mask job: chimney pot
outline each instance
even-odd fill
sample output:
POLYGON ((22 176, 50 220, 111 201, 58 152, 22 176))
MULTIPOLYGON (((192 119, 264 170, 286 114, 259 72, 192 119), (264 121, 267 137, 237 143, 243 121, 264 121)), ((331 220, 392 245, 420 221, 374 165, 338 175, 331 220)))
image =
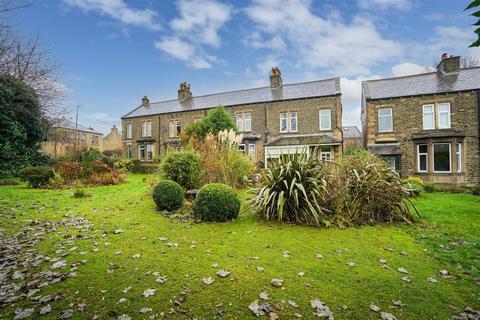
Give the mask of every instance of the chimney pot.
POLYGON ((178 91, 178 99, 180 102, 185 101, 193 97, 190 89, 190 84, 188 84, 185 82, 182 83, 180 83, 180 87, 178 91))
POLYGON ((281 73, 280 69, 276 66, 271 69, 270 78, 270 85, 271 89, 277 89, 281 87, 283 82, 282 80, 281 73))
POLYGON ((142 99, 142 106, 148 106, 150 105, 149 100, 147 96, 144 96, 142 99))

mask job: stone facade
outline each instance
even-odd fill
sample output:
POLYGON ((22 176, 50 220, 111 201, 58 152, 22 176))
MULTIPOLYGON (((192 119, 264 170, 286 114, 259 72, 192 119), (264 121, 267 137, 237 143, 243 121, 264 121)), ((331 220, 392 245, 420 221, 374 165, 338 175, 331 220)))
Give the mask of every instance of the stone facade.
POLYGON ((58 157, 68 156, 79 150, 90 148, 96 148, 103 152, 103 134, 96 132, 89 131, 70 129, 72 128, 53 127, 48 135, 47 141, 43 143, 42 148, 43 152, 55 158, 58 157))
POLYGON ((479 91, 472 91, 383 99, 368 100, 364 102, 364 107, 362 112, 363 132, 363 144, 373 152, 389 157, 395 157, 397 162, 396 166, 402 177, 417 176, 428 182, 443 184, 475 184, 480 182, 479 131, 479 91), (445 143, 450 145, 450 172, 434 172, 433 160, 434 161, 433 145, 445 143), (379 116, 378 109, 392 108, 393 131, 383 133, 379 132, 378 118, 379 116), (439 129, 438 107, 439 103, 450 103, 450 128, 439 129), (435 128, 427 130, 423 128, 423 105, 434 105, 435 128), (426 170, 419 170, 419 164, 418 145, 426 145, 427 153, 426 159, 427 165, 426 170), (460 157, 456 156, 458 151, 460 157))
POLYGON ((118 132, 118 128, 114 125, 112 128, 110 133, 106 135, 103 139, 103 150, 105 154, 116 155, 121 155, 123 152, 123 141, 122 134, 118 132))
MULTIPOLYGON (((340 93, 328 96, 272 101, 268 102, 228 105, 224 103, 226 111, 230 113, 235 122, 237 114, 251 113, 251 128, 248 132, 238 129, 243 134, 244 138, 243 142, 246 154, 250 155, 256 163, 264 164, 266 157, 265 148, 270 142, 283 137, 297 137, 302 138, 308 136, 328 136, 336 143, 330 143, 332 157, 339 157, 342 153, 342 107, 340 93), (280 132, 280 113, 297 112, 297 132, 280 132), (319 109, 331 109, 331 125, 329 130, 320 130, 319 124, 319 109)), ((171 129, 170 122, 173 121, 175 130, 178 120, 181 131, 206 115, 209 109, 217 106, 213 105, 209 108, 197 109, 135 117, 122 117, 122 129, 124 133, 124 156, 135 158, 139 156, 138 149, 141 144, 153 145, 153 157, 165 154, 168 147, 174 147, 178 145, 180 139, 174 134, 170 134, 171 129), (151 137, 142 137, 142 124, 145 120, 151 122, 151 137), (131 133, 128 137, 128 128, 131 124, 131 133)), ((184 98, 183 90, 191 90, 189 85, 182 83, 178 96, 184 98)), ((282 80, 274 80, 274 84, 282 86, 282 80)), ((314 146, 310 144, 306 148, 312 151, 314 146)), ((142 106, 148 107, 148 102, 143 101, 142 106)), ((280 72, 276 69, 277 73, 280 77, 280 72)), ((276 88, 271 90, 282 90, 276 88)))

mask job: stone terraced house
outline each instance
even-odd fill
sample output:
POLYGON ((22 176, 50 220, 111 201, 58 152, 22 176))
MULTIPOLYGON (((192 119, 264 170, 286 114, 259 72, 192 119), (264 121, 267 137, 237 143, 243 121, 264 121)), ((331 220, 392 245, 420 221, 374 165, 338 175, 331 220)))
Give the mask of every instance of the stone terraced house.
POLYGON ((238 131, 243 134, 243 141, 239 148, 253 159, 255 163, 265 164, 283 154, 291 154, 297 152, 315 153, 320 159, 329 159, 342 155, 342 111, 340 82, 338 78, 283 85, 280 70, 275 66, 270 74, 270 86, 198 96, 193 95, 188 84, 184 83, 180 84, 177 99, 157 102, 150 102, 148 98, 144 97, 141 105, 122 117, 122 130, 124 134, 124 156, 128 158, 138 158, 144 162, 153 161, 154 157, 164 154, 169 146, 174 147, 178 145, 180 133, 190 125, 199 120, 212 108, 223 105, 235 121, 238 131))
POLYGON ((402 177, 417 176, 428 182, 440 184, 475 184, 480 182, 479 125, 480 97, 480 67, 460 69, 460 58, 444 56, 437 67, 437 71, 415 75, 367 81, 362 84, 362 129, 364 147, 376 154, 381 155, 399 172, 402 177))

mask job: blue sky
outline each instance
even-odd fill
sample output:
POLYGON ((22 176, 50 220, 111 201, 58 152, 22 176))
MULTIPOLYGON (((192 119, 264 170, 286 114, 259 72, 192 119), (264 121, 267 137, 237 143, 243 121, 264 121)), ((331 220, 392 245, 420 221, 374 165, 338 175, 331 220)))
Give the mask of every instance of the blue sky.
POLYGON ((473 39, 473 18, 463 11, 469 1, 455 0, 261 0, 242 1, 200 0, 157 1, 126 0, 41 0, 30 8, 16 11, 11 14, 11 20, 26 37, 39 36, 50 57, 60 65, 59 80, 66 95, 64 106, 71 111, 79 103, 81 123, 106 133, 113 124, 119 125, 121 116, 140 104, 141 97, 146 94, 152 102, 175 98, 179 82, 188 81, 194 95, 267 85, 269 69, 276 64, 281 68, 284 83, 290 83, 338 76, 342 78, 344 113, 344 125, 360 123, 360 84, 362 80, 423 72, 425 66, 434 64, 443 52, 480 58, 480 49, 469 49, 468 45, 473 39))

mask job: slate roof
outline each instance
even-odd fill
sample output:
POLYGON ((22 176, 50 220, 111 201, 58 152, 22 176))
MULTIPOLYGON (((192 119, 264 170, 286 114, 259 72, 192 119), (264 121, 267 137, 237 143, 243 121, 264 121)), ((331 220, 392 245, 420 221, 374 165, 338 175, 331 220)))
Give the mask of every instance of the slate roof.
POLYGON ((399 77, 365 81, 362 83, 362 87, 364 98, 369 99, 378 99, 420 95, 464 91, 480 89, 480 67, 473 68, 461 69, 459 72, 450 74, 443 74, 435 72, 399 77))
POLYGON ((192 110, 198 110, 211 108, 219 105, 228 106, 286 100, 317 97, 330 96, 341 94, 339 77, 330 79, 283 85, 280 89, 272 89, 269 87, 264 87, 233 91, 224 92, 200 96, 195 96, 188 100, 183 102, 176 100, 178 99, 151 103, 148 107, 141 105, 122 117, 123 118, 128 118, 149 115, 171 113, 192 110))
MULTIPOLYGON (((75 122, 72 121, 67 119, 61 119, 52 124, 52 127, 57 128, 65 128, 67 129, 76 130, 76 127, 75 122)), ((92 128, 84 126, 78 123, 78 130, 81 131, 99 134, 104 135, 101 133, 96 131, 92 128)))
POLYGON ((311 134, 309 135, 297 135, 281 136, 273 140, 265 145, 269 147, 274 146, 284 146, 305 145, 328 145, 339 144, 342 142, 329 134, 317 134, 313 135, 311 134))
POLYGON ((343 129, 343 138, 361 138, 361 134, 357 126, 344 126, 343 129))

